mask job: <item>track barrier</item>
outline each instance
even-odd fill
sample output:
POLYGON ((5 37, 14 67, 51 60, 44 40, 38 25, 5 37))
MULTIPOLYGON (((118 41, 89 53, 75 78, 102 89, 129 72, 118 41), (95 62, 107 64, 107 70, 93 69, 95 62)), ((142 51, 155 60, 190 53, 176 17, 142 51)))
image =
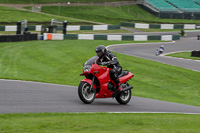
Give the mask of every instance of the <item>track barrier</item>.
POLYGON ((68 39, 81 40, 116 40, 120 41, 124 40, 135 41, 142 41, 155 40, 170 41, 175 40, 179 40, 180 38, 181 37, 177 34, 178 35, 104 35, 88 34, 65 34, 67 35, 60 34, 48 33, 44 33, 44 40, 60 40, 68 39), (52 35, 52 38, 50 39, 49 38, 50 35, 52 35))
POLYGON ((191 54, 192 57, 200 57, 200 50, 198 51, 192 51, 191 54))
POLYGON ((200 27, 199 25, 195 24, 151 24, 137 23, 121 22, 121 24, 119 25, 126 27, 136 28, 145 29, 199 29, 200 27))
POLYGON ((34 40, 38 40, 38 34, 20 34, 16 35, 0 35, 0 42, 12 42, 27 41, 34 40))

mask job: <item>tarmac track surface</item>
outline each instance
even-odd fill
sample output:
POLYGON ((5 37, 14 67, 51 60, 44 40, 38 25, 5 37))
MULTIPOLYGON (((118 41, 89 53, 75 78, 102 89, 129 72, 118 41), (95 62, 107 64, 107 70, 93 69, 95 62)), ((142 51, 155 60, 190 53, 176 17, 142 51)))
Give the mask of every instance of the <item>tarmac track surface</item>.
MULTIPOLYGON (((133 96, 129 104, 125 105, 121 105, 117 103, 115 99, 96 99, 92 104, 88 105, 82 103, 79 99, 77 91, 77 87, 61 85, 33 82, 22 81, 8 80, 0 80, 0 113, 24 113, 57 112, 134 112, 138 112, 169 113, 195 113, 200 114, 200 107, 186 105, 156 100, 138 97, 133 96)), ((161 56, 157 57, 155 55, 155 49, 162 44, 131 44, 133 45, 122 46, 118 45, 109 47, 111 50, 122 53, 140 57, 161 62, 179 66, 194 70, 199 71, 199 66, 200 62, 192 61, 190 63, 195 63, 189 66, 187 64, 187 60, 180 60, 184 62, 176 64, 172 64, 178 60, 175 61, 171 58, 161 56)), ((199 49, 200 47, 199 45, 200 41, 198 41, 193 38, 189 38, 187 39, 182 39, 176 43, 164 43, 166 52, 170 52, 184 50, 199 49)))
POLYGON ((68 86, 43 83, 29 82, 24 81, 4 80, 0 80, 0 113, 28 113, 33 112, 31 113, 48 112, 142 112, 156 112, 180 113, 200 113, 200 107, 198 107, 168 102, 150 99, 132 96, 132 99, 129 104, 125 105, 119 105, 115 99, 96 99, 91 105, 84 104, 79 100, 77 91, 77 87, 68 86))

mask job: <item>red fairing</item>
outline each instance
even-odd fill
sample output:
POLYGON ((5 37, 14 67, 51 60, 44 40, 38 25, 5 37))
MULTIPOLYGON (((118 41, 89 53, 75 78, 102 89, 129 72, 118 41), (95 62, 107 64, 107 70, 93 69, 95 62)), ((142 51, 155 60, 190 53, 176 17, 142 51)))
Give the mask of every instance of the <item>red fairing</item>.
MULTIPOLYGON (((91 85, 92 84, 92 80, 90 79, 85 79, 81 80, 81 81, 89 83, 91 85)), ((96 87, 97 86, 93 85, 93 88, 96 89, 96 87)))
POLYGON ((100 84, 104 84, 110 82, 111 80, 109 74, 109 73, 111 69, 106 67, 101 67, 95 63, 92 67, 91 69, 91 73, 94 75, 96 76, 94 77, 97 77, 100 83, 100 84), (94 74, 95 71, 98 71, 98 73, 94 74))
POLYGON ((121 83, 122 84, 126 82, 132 78, 133 77, 135 76, 130 72, 129 71, 128 75, 126 75, 122 77, 119 78, 119 79, 121 83))

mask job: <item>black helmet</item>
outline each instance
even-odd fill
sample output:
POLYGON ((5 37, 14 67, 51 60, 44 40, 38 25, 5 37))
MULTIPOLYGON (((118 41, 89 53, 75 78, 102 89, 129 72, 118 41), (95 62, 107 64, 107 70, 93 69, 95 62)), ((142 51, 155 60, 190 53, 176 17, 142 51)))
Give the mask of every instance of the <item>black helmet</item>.
POLYGON ((160 48, 164 48, 164 45, 161 45, 160 48))
POLYGON ((101 58, 106 54, 107 50, 105 46, 101 45, 97 46, 97 48, 95 50, 97 54, 97 56, 101 58))

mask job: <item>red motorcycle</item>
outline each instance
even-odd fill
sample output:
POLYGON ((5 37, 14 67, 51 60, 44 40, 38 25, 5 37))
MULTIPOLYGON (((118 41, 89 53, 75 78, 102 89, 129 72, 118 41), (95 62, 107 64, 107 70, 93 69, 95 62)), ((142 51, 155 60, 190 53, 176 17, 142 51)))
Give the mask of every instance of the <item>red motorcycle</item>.
MULTIPOLYGON (((115 89, 116 89, 116 84, 111 79, 109 75, 111 68, 103 67, 102 67, 96 63, 96 60, 99 58, 96 56, 91 58, 87 61, 85 63, 83 66, 83 73, 79 75, 81 76, 85 76, 86 78, 87 79, 83 79, 80 83, 78 89, 79 99, 80 97, 81 101, 87 104, 89 104, 93 102, 95 98, 110 98, 114 97, 111 95, 113 94, 115 89)), ((132 90, 133 86, 128 86, 130 85, 126 82, 129 80, 134 76, 132 73, 126 70, 127 71, 122 71, 121 75, 119 75, 119 79, 121 83, 121 86, 123 90, 116 94, 115 97, 116 101, 121 104, 126 104, 130 101, 131 97, 131 88, 132 90)))

